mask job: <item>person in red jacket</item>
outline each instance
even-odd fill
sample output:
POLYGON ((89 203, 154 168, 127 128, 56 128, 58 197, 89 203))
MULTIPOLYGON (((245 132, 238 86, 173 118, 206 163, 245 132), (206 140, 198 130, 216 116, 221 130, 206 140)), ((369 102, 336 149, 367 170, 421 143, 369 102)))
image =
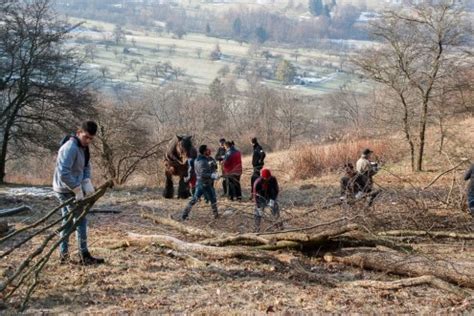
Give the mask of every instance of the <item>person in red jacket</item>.
POLYGON ((240 180, 242 173, 242 164, 241 153, 235 148, 234 143, 230 141, 226 141, 225 144, 226 151, 225 156, 223 162, 223 175, 226 179, 228 184, 228 192, 230 200, 234 200, 234 198, 240 201, 242 200, 242 196, 240 180))
POLYGON ((271 209, 271 213, 277 221, 279 217, 279 209, 277 201, 278 196, 279 192, 279 187, 277 179, 271 173, 269 169, 264 168, 261 172, 261 176, 255 180, 253 190, 253 195, 255 199, 256 206, 255 207, 255 230, 257 233, 260 229, 261 220, 263 213, 264 208, 267 206, 271 209))

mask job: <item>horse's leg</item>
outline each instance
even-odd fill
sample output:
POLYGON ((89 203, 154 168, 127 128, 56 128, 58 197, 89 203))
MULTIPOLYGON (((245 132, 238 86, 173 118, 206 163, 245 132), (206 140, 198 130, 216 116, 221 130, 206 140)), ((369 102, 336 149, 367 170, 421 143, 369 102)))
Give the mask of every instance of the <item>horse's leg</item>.
POLYGON ((181 176, 180 175, 178 190, 178 198, 186 199, 191 196, 189 187, 188 183, 185 182, 183 177, 181 176))
POLYGON ((166 178, 165 187, 163 193, 163 197, 169 199, 173 198, 174 196, 174 189, 173 185, 172 176, 167 170, 165 173, 166 178))

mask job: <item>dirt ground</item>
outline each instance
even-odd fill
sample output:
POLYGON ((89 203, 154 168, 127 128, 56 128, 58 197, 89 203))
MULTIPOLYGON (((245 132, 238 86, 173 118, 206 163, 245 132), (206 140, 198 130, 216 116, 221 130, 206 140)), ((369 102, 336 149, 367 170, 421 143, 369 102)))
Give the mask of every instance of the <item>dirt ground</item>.
MULTIPOLYGON (((186 204, 184 200, 164 200, 159 189, 139 189, 115 190, 108 193, 97 203, 96 208, 119 210, 119 214, 89 214, 89 246, 92 254, 106 259, 106 264, 98 266, 60 265, 57 255, 53 256, 41 277, 40 283, 30 302, 27 314, 59 313, 126 314, 158 313, 223 314, 261 314, 272 312, 281 314, 322 313, 470 313, 474 311, 472 298, 461 298, 453 294, 424 285, 392 290, 382 290, 348 286, 351 280, 398 280, 400 276, 324 261, 318 249, 310 252, 279 250, 278 255, 296 257, 305 270, 316 275, 330 276, 339 282, 336 286, 328 285, 298 272, 289 266, 246 259, 228 259, 212 260, 203 256, 191 258, 186 254, 152 244, 147 246, 113 247, 126 239, 129 232, 144 234, 164 234, 188 241, 196 241, 195 237, 180 234, 170 227, 159 225, 141 217, 142 212, 166 217, 179 213, 186 204)), ((365 209, 363 201, 354 205, 337 204, 338 188, 336 174, 313 180, 290 183, 281 175, 282 192, 280 202, 285 229, 309 226, 339 218, 360 216, 350 222, 357 223, 372 231, 396 229, 452 230, 463 232, 474 232, 474 220, 464 211, 429 202, 445 196, 444 184, 440 183, 421 193, 413 191, 408 177, 403 180, 381 172, 377 179, 378 186, 383 190, 373 207, 365 209), (312 209, 316 210, 303 217, 297 217, 312 209), (427 204, 424 209, 417 204, 427 204)), ((212 221, 210 207, 203 202, 196 205, 187 224, 200 228, 237 233, 251 232, 253 228, 253 205, 251 201, 231 202, 221 197, 219 204, 221 217, 212 221)), ((416 245, 418 252, 435 257, 474 261, 474 241, 427 240, 416 245)), ((9 224, 17 228, 32 221, 57 205, 54 198, 28 197, 13 198, 2 193, 0 200, 2 208, 23 203, 34 206, 34 214, 8 218, 9 224)), ((0 261, 0 267, 3 277, 10 275, 17 265, 40 240, 35 240, 0 261)), ((20 297, 15 297, 11 303, 3 306, 2 314, 16 314, 15 305, 20 297)), ((272 219, 268 211, 264 219, 263 230, 271 227, 272 219)), ((416 180, 426 184, 436 175, 428 173, 416 180)), ((13 243, 8 242, 0 246, 2 251, 13 243)), ((71 237, 72 249, 77 248, 71 237)))

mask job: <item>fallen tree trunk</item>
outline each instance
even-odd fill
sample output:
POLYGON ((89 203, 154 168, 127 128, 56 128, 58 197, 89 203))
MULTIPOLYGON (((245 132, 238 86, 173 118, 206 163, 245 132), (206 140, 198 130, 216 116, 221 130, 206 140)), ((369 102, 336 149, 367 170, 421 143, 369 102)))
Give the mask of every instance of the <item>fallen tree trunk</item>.
POLYGON ((427 231, 405 230, 394 230, 390 231, 381 232, 377 233, 378 236, 399 237, 418 237, 441 238, 450 238, 457 239, 474 240, 474 233, 462 233, 458 232, 440 231, 427 231))
POLYGON ((406 276, 419 276, 430 275, 454 284, 471 288, 474 288, 474 262, 457 262, 455 263, 440 259, 418 255, 405 254, 393 251, 383 251, 371 248, 356 248, 352 249, 343 249, 334 254, 326 253, 323 258, 328 262, 333 261, 353 266, 358 266, 365 269, 371 269, 406 276))
POLYGON ((458 287, 451 284, 442 280, 431 275, 426 275, 418 277, 404 279, 400 280, 383 282, 385 281, 362 280, 350 282, 345 285, 352 287, 369 287, 386 290, 393 290, 402 288, 427 284, 433 287, 453 293, 458 296, 465 297, 469 295, 469 294, 458 287))
POLYGON ((128 233, 128 237, 127 240, 130 245, 147 245, 151 243, 159 244, 161 246, 181 252, 197 254, 215 258, 242 258, 248 256, 253 253, 259 257, 259 253, 246 248, 238 247, 216 247, 203 245, 195 243, 189 243, 167 235, 144 235, 133 233, 128 233))
POLYGON ((32 211, 31 207, 24 205, 14 208, 0 210, 0 217, 4 217, 9 216, 18 215, 24 212, 28 212, 32 211))
POLYGON ((314 234, 310 234, 292 231, 272 234, 267 236, 254 233, 230 236, 225 236, 221 238, 208 239, 198 242, 203 245, 224 246, 231 245, 236 245, 257 246, 258 249, 265 250, 274 250, 286 248, 301 248, 305 246, 309 246, 319 244, 330 239, 359 229, 359 225, 351 224, 340 227, 328 229, 314 234))

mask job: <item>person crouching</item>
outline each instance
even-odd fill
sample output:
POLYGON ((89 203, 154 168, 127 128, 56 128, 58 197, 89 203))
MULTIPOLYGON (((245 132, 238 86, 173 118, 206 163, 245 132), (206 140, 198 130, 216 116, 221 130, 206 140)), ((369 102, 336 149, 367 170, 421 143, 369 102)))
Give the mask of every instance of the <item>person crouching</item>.
POLYGON ((253 191, 253 195, 255 198, 256 205, 255 210, 255 232, 259 231, 264 208, 267 206, 271 209, 272 214, 276 220, 279 218, 279 210, 278 205, 276 201, 279 193, 279 189, 278 182, 276 177, 272 176, 270 170, 264 168, 261 172, 261 176, 255 180, 253 191))

